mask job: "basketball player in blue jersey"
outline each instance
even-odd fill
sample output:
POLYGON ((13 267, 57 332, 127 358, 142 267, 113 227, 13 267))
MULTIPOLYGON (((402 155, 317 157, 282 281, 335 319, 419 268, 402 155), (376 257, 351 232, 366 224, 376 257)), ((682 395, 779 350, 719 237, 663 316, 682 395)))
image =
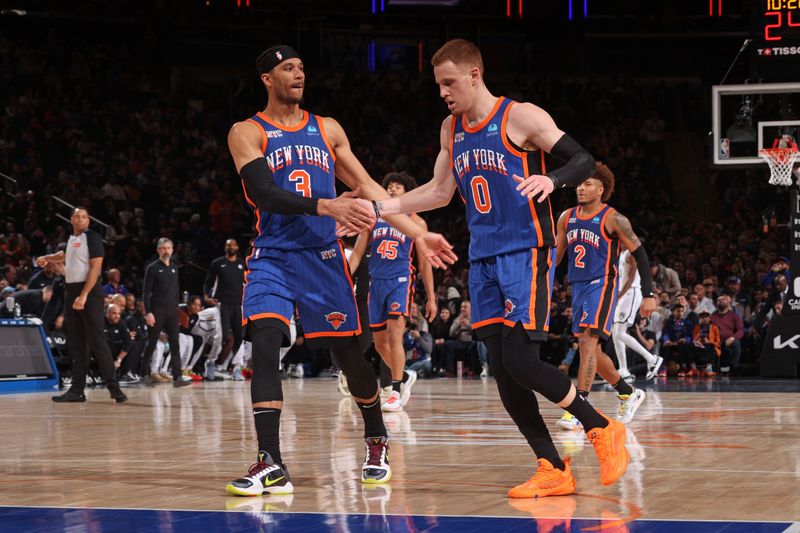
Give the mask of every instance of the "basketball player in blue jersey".
POLYGON ((482 55, 473 43, 458 39, 447 42, 432 58, 436 82, 451 114, 444 120, 440 132, 440 147, 431 181, 395 199, 375 202, 381 214, 420 212, 447 205, 457 188, 465 204, 470 240, 469 289, 475 333, 488 347, 490 365, 504 406, 539 458, 537 472, 526 482, 508 491, 511 498, 539 497, 574 493, 576 484, 567 459, 562 461, 541 415, 534 390, 580 419, 599 458, 601 483, 610 485, 624 473, 630 456, 625 448, 625 426, 602 415, 579 395, 567 376, 540 358, 540 349, 547 336, 555 257, 555 227, 548 195, 556 188, 578 185, 594 173, 594 159, 574 140, 558 128, 546 111, 530 103, 517 103, 506 98, 494 96, 484 84, 482 55), (544 152, 564 162, 560 168, 548 172, 544 167, 544 152))
MULTIPOLYGON (((646 287, 642 295, 648 294, 641 307, 642 316, 648 316, 655 309, 655 300, 652 296, 652 284, 647 257, 627 218, 605 203, 611 196, 614 186, 614 175, 607 166, 597 162, 595 174, 577 187, 578 206, 564 211, 559 218, 557 234, 557 265, 567 253, 568 259, 568 279, 572 286, 573 332, 579 339, 580 363, 577 392, 583 397, 587 397, 596 372, 617 390, 620 401, 617 419, 624 424, 630 421, 645 398, 644 390, 633 388, 621 378, 610 358, 603 352, 599 343, 600 338, 607 340, 611 334, 617 297, 617 265, 620 241, 626 249, 636 253, 640 269, 647 267, 646 287)), ((566 411, 557 425, 565 429, 580 429, 582 424, 571 414, 566 411)))
MULTIPOLYGON (((385 199, 389 195, 368 175, 350 149, 346 134, 335 120, 311 114, 300 108, 305 78, 302 62, 293 48, 279 44, 267 50, 257 59, 257 66, 268 95, 267 109, 231 127, 228 143, 236 168, 242 179, 246 199, 256 212, 255 236, 251 253, 248 257, 243 298, 243 319, 246 335, 252 343, 254 373, 251 386, 251 398, 258 442, 257 461, 244 476, 227 484, 226 491, 236 495, 287 494, 294 490, 281 456, 279 442, 279 418, 283 404, 278 351, 289 338, 289 322, 296 304, 309 346, 328 345, 348 380, 350 390, 364 418, 367 456, 360 475, 363 483, 386 483, 392 475, 387 456, 387 433, 383 423, 377 384, 359 345, 360 323, 349 270, 342 245, 335 236, 337 222, 349 231, 359 232, 371 228, 377 217, 373 206, 366 200, 355 198, 355 192, 336 197, 335 176, 367 199, 385 199)), ((414 239, 428 259, 437 267, 456 260, 451 248, 441 235, 429 233, 404 216, 386 218, 402 233, 414 239)))
MULTIPOLYGON (((369 275, 370 279, 369 300, 369 321, 378 353, 392 372, 392 391, 382 406, 383 411, 398 412, 408 403, 412 387, 417 378, 415 370, 405 370, 405 351, 403 344, 406 323, 414 296, 415 269, 412 264, 414 241, 387 224, 384 220, 378 219, 371 232, 365 232, 360 235, 350 259, 352 269, 353 263, 359 261, 366 248, 365 241, 370 240, 369 275)), ((431 265, 418 254, 419 271, 426 291, 426 312, 429 322, 437 315, 437 306, 431 265)), ((388 173, 381 184, 393 199, 417 187, 415 179, 407 173, 388 173)), ((428 229, 425 221, 415 213, 410 218, 423 228, 428 229)))

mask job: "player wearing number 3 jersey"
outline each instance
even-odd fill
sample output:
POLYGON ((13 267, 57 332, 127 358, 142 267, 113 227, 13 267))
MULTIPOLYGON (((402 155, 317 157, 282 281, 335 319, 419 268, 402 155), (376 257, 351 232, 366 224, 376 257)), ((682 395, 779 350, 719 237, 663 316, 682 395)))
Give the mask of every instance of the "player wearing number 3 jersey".
POLYGON ((479 49, 470 42, 458 39, 447 42, 432 58, 435 80, 452 116, 445 118, 440 131, 440 147, 432 181, 398 198, 378 202, 379 211, 385 214, 420 212, 448 204, 457 188, 465 204, 470 238, 469 290, 476 333, 486 344, 493 373, 503 405, 539 459, 536 473, 526 482, 508 491, 511 498, 539 497, 574 493, 576 484, 567 459, 562 461, 541 415, 535 391, 566 409, 582 422, 600 460, 601 483, 611 484, 626 470, 625 426, 602 415, 577 394, 568 377, 540 358, 540 349, 549 329, 549 312, 554 263, 555 226, 548 196, 557 187, 576 186, 592 175, 595 160, 574 140, 558 128, 552 118, 540 107, 494 96, 484 84, 482 58, 479 49), (564 163, 555 170, 544 168, 544 151, 564 163))
MULTIPOLYGON (((382 417, 377 385, 370 365, 366 362, 359 341, 361 327, 347 261, 336 235, 336 222, 352 233, 370 229, 376 220, 375 207, 366 199, 388 198, 388 194, 373 181, 352 152, 346 134, 334 119, 313 115, 300 108, 305 80, 303 63, 295 49, 280 44, 264 51, 257 61, 260 78, 269 95, 266 109, 232 127, 227 141, 238 173, 241 177, 247 202, 254 208, 256 236, 246 263, 243 315, 246 334, 252 342, 254 372, 251 385, 251 399, 258 443, 257 461, 244 476, 228 483, 227 492, 245 496, 293 492, 293 486, 281 457, 279 424, 283 401, 279 368, 280 348, 289 339, 289 324, 296 304, 308 344, 328 346, 348 380, 349 389, 363 416, 366 458, 362 468, 363 483, 385 483, 392 477, 388 459, 388 436, 382 417), (354 191, 336 198, 335 177, 366 198, 357 199, 354 191)), ((441 236, 429 233, 404 216, 386 217, 397 229, 415 240, 435 265, 455 260, 448 244, 441 236)))

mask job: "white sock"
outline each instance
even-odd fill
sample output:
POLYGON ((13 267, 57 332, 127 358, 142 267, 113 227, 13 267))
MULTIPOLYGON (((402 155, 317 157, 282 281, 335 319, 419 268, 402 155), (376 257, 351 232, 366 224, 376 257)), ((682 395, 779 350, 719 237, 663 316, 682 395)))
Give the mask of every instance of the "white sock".
POLYGON ((629 348, 633 350, 644 358, 650 366, 656 363, 657 357, 653 354, 649 352, 633 337, 627 333, 627 324, 614 324, 614 339, 618 338, 622 342, 629 348))

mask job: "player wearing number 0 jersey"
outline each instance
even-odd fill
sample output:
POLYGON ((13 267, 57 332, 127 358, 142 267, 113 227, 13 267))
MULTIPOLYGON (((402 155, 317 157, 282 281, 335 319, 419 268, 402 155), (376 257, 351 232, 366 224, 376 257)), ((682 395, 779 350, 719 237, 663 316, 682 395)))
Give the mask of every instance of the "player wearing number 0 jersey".
MULTIPOLYGON (((577 187, 578 206, 564 211, 559 218, 557 241, 557 262, 567 253, 568 261, 568 280, 572 285, 573 334, 578 335, 581 361, 578 378, 578 394, 587 397, 596 372, 617 390, 620 401, 617 419, 625 424, 630 421, 646 396, 643 390, 633 388, 622 379, 610 358, 602 352, 599 339, 608 339, 611 333, 617 296, 617 264, 620 244, 642 256, 641 246, 627 219, 605 203, 611 196, 614 186, 614 176, 605 164, 597 163, 594 175, 577 187)), ((563 429, 581 428, 581 424, 571 413, 565 412, 558 424, 563 429)), ((651 312, 655 300, 651 298, 644 312, 651 312)))
POLYGON ((549 310, 553 276, 555 235, 549 196, 555 188, 578 185, 594 171, 594 159, 573 139, 558 128, 548 113, 534 105, 494 96, 484 84, 482 55, 473 43, 458 39, 447 42, 432 58, 435 80, 452 116, 445 118, 440 131, 440 148, 431 181, 398 198, 378 202, 379 212, 392 213, 420 212, 448 204, 457 188, 464 202, 470 238, 469 291, 476 335, 487 345, 490 365, 503 405, 539 459, 536 473, 526 482, 508 491, 511 498, 526 498, 575 493, 575 481, 566 458, 562 461, 541 415, 534 390, 581 419, 600 461, 601 483, 612 484, 626 469, 629 456, 625 448, 625 426, 600 414, 586 400, 578 396, 568 377, 540 358, 540 350, 549 328, 549 310), (544 151, 564 163, 557 169, 544 169, 544 151))
MULTIPOLYGON (((388 459, 388 435, 382 419, 377 384, 359 343, 361 327, 349 269, 342 245, 336 238, 336 222, 348 232, 358 233, 371 228, 376 219, 374 205, 350 192, 336 198, 335 176, 367 198, 384 199, 389 195, 371 179, 352 152, 345 132, 335 120, 311 114, 300 108, 306 75, 298 53, 289 46, 277 45, 263 52, 257 61, 260 78, 269 95, 267 109, 233 126, 227 139, 236 168, 241 177, 247 202, 254 208, 256 236, 246 263, 243 315, 246 334, 252 342, 254 369, 251 386, 252 405, 258 444, 257 461, 245 475, 227 484, 226 491, 238 495, 280 494, 294 491, 281 457, 279 424, 283 401, 279 369, 280 347, 289 339, 289 324, 296 304, 309 345, 327 345, 348 379, 349 389, 363 416, 366 458, 362 468, 363 483, 385 483, 392 477, 388 459)), ((425 231, 402 215, 387 220, 405 234, 417 239, 434 261, 453 260, 443 237, 425 231)))

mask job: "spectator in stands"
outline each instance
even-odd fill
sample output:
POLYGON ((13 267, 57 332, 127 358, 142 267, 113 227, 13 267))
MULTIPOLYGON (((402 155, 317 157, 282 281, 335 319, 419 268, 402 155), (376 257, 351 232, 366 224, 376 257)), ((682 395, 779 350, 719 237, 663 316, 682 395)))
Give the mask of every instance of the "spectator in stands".
POLYGON ((408 368, 417 372, 430 373, 432 368, 430 355, 433 348, 433 340, 429 331, 429 326, 425 317, 420 314, 418 302, 412 302, 409 318, 406 323, 406 328, 403 339, 403 344, 406 351, 406 359, 408 368))
POLYGON ((761 278, 761 285, 768 287, 774 286, 775 278, 777 275, 782 274, 786 276, 790 276, 789 272, 790 266, 788 258, 784 256, 781 256, 776 259, 771 266, 768 273, 761 278))
POLYGON ((681 283, 677 273, 672 269, 664 265, 657 262, 654 262, 651 266, 651 273, 654 282, 662 291, 666 291, 672 299, 677 294, 681 287, 681 283))
POLYGON ((56 264, 48 263, 41 269, 37 273, 32 276, 28 283, 28 289, 40 289, 46 286, 52 286, 57 277, 56 270, 56 264))
POLYGON ((699 323, 699 314, 692 311, 688 308, 688 301, 686 297, 682 294, 678 294, 675 299, 676 304, 681 305, 684 309, 684 317, 695 325, 699 323))
POLYGON ((776 302, 784 302, 788 293, 788 280, 786 274, 780 273, 774 277, 774 288, 771 292, 769 298, 769 303, 774 304, 776 302))
POLYGON ((693 324, 684 318, 684 309, 682 305, 677 304, 673 306, 673 315, 667 320, 663 330, 661 341, 662 347, 662 356, 667 362, 677 364, 678 368, 678 376, 682 377, 686 375, 687 366, 691 359, 690 348, 694 326, 693 324))
MULTIPOLYGON (((717 374, 713 370, 721 354, 721 343, 719 330, 715 324, 711 323, 711 317, 708 312, 704 311, 699 314, 700 321, 695 327, 692 335, 694 350, 694 357, 697 364, 705 369, 698 372, 703 377, 713 377, 717 374)), ((691 368, 697 372, 697 367, 693 361, 691 368)))
POLYGON ((103 291, 106 297, 118 294, 127 295, 128 291, 126 287, 121 284, 121 275, 119 269, 115 268, 112 268, 107 271, 107 278, 108 282, 103 286, 103 291))
POLYGON ((694 293, 699 301, 698 305, 694 309, 698 314, 703 311, 708 311, 706 312, 712 313, 715 311, 714 300, 706 296, 706 290, 703 284, 696 284, 694 288, 694 293))
POLYGON ((445 367, 447 372, 456 373, 456 361, 463 361, 467 369, 477 376, 482 370, 478 349, 476 343, 473 339, 471 316, 471 306, 470 301, 466 300, 461 303, 460 313, 453 322, 449 334, 450 340, 446 341, 444 345, 446 354, 445 367))
POLYGON ((719 330, 722 341, 722 357, 720 365, 720 371, 724 374, 738 371, 741 355, 741 340, 744 334, 744 328, 742 318, 736 313, 731 310, 730 299, 727 295, 718 296, 717 303, 717 309, 711 316, 711 321, 719 330))
POLYGON ((734 310, 744 319, 745 316, 749 314, 749 305, 750 297, 748 293, 742 290, 741 278, 737 276, 731 276, 727 278, 724 292, 731 298, 731 303, 734 310))

